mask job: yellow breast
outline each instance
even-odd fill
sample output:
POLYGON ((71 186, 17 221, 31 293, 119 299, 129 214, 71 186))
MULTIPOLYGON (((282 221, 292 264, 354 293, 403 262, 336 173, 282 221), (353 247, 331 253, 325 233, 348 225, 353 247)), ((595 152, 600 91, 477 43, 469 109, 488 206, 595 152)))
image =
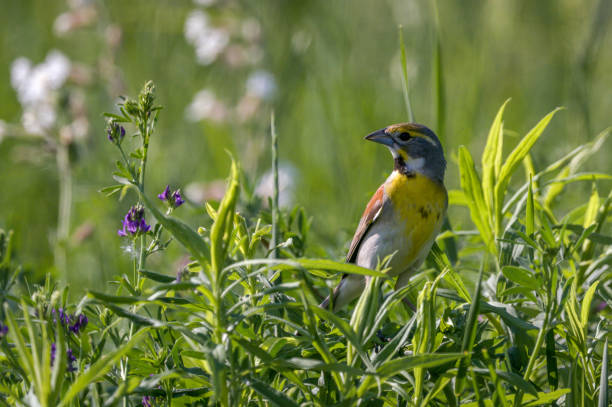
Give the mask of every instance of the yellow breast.
POLYGON ((416 173, 404 176, 395 170, 385 184, 385 192, 391 201, 396 216, 400 223, 404 225, 406 240, 411 243, 406 248, 408 252, 404 253, 406 261, 414 260, 427 254, 422 252, 429 249, 431 243, 440 229, 447 206, 447 194, 443 185, 421 174, 416 173))

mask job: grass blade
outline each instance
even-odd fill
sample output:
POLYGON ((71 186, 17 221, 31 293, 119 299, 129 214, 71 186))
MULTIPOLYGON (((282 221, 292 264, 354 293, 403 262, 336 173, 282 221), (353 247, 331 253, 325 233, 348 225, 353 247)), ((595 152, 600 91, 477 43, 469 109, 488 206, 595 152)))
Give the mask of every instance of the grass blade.
POLYGON ((495 213, 495 232, 497 237, 501 231, 502 217, 502 210, 505 193, 511 176, 521 162, 529 152, 535 143, 539 138, 553 117, 561 108, 556 108, 537 123, 524 137, 509 155, 500 169, 494 191, 495 213))
POLYGON ((482 158, 482 184, 485 200, 490 214, 494 205, 493 196, 496 178, 499 173, 501 165, 501 159, 503 144, 503 118, 504 110, 511 99, 507 99, 501 106, 496 115, 489 131, 486 144, 483 151, 482 158))
POLYGON ((484 198, 480 179, 476 171, 472 157, 468 150, 464 146, 460 146, 459 151, 459 165, 461 186, 467 199, 471 218, 478 229, 481 233, 481 238, 491 253, 496 253, 496 248, 488 218, 485 218, 488 212, 484 198))
POLYGON ((67 390, 58 406, 61 407, 68 405, 78 394, 88 386, 99 378, 105 375, 117 361, 130 351, 142 338, 149 330, 145 328, 136 333, 132 338, 132 339, 115 350, 101 357, 97 362, 90 366, 88 370, 80 374, 78 377, 67 390))
POLYGON ((456 377, 455 388, 455 395, 458 397, 461 393, 466 379, 468 366, 472 357, 468 356, 471 352, 473 347, 476 334, 477 322, 477 318, 479 311, 481 285, 484 268, 484 259, 481 267, 476 284, 475 291, 466 322, 462 346, 462 352, 467 353, 467 357, 459 361, 458 366, 459 371, 456 377))
POLYGON ((253 377, 248 377, 250 378, 245 379, 245 385, 250 387, 269 401, 275 406, 284 407, 299 407, 299 405, 285 394, 284 393, 253 377))
POLYGON ((400 24, 398 28, 399 34, 399 38, 401 53, 402 75, 404 87, 403 92, 405 102, 407 110, 408 116, 410 123, 415 121, 410 101, 409 90, 409 85, 407 69, 407 62, 404 42, 403 35, 403 29, 400 24))
POLYGON ((609 390, 608 381, 608 341, 607 337, 604 346, 601 365, 600 382, 599 390, 598 407, 608 407, 609 396, 608 394, 609 390))

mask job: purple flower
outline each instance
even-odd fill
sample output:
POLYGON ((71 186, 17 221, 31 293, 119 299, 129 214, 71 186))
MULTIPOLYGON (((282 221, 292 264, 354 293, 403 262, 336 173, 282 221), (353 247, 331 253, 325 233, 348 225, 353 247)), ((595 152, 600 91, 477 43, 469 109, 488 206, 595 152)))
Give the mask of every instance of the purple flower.
POLYGON ((8 332, 8 326, 4 325, 1 322, 0 325, 0 339, 5 336, 8 332))
POLYGON ((145 395, 142 399, 142 405, 145 407, 151 407, 151 400, 152 400, 151 396, 145 395))
POLYGON ((84 330, 87 325, 88 321, 87 317, 83 314, 80 314, 76 320, 74 324, 69 327, 69 330, 75 334, 79 334, 79 331, 84 330))
POLYGON ((180 189, 174 190, 176 191, 171 192, 169 184, 167 185, 163 192, 157 196, 161 201, 166 201, 172 210, 181 206, 185 202, 180 193, 180 189))
POLYGON ((59 308, 59 309, 56 313, 56 309, 52 309, 51 313, 53 317, 53 322, 56 323, 57 321, 57 317, 59 317, 59 320, 62 325, 69 325, 71 318, 69 314, 65 312, 63 308, 59 308))
POLYGON ((165 201, 169 199, 171 195, 170 191, 170 187, 168 184, 162 193, 158 195, 158 198, 163 201, 165 201))
MULTIPOLYGON (((74 355, 72 350, 69 347, 66 352, 67 358, 67 363, 68 361, 67 368, 68 372, 73 372, 77 370, 75 366, 73 364, 77 359, 74 355)), ((52 343, 51 345, 50 360, 50 365, 53 366, 55 360, 57 348, 56 343, 52 343)))
POLYGON ((50 362, 51 366, 53 366, 56 354, 56 344, 54 343, 51 344, 50 362))
POLYGON ((72 364, 77 360, 73 353, 73 352, 69 347, 67 350, 67 361, 68 359, 67 370, 69 372, 73 372, 77 370, 77 368, 72 364))
POLYGON ((180 206, 184 203, 184 201, 181 196, 180 191, 181 190, 175 190, 172 195, 174 209, 180 206))
POLYGON ((123 228, 118 230, 118 236, 136 236, 140 234, 148 232, 150 229, 150 225, 147 225, 144 218, 145 213, 144 208, 140 205, 136 205, 131 208, 126 215, 123 220, 123 228))
POLYGON ((125 128, 117 123, 117 122, 111 119, 108 123, 107 132, 107 136, 108 140, 117 145, 120 145, 125 135, 125 128))

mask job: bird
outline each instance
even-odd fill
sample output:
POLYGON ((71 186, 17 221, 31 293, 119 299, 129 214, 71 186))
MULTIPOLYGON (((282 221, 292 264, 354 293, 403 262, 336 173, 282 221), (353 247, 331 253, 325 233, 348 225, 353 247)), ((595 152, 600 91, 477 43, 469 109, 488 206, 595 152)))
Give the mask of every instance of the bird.
MULTIPOLYGON (((389 255, 392 255, 387 273, 391 277, 398 277, 394 289, 398 290, 406 285, 414 271, 418 268, 427 256, 441 228, 448 205, 448 196, 444 183, 446 164, 443 148, 439 139, 434 132, 424 125, 413 123, 392 124, 368 135, 364 139, 385 145, 390 150, 394 164, 393 171, 376 191, 365 208, 349 248, 345 261, 366 268, 375 269, 380 261, 389 255)), ((340 282, 329 296, 319 306, 337 312, 363 293, 368 277, 352 274, 344 274, 340 282)))

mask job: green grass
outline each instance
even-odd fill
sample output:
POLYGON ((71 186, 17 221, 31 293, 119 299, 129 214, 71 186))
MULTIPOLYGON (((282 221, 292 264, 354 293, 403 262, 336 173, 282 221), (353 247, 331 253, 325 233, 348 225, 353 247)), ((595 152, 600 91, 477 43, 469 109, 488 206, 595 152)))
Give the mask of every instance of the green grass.
POLYGON ((165 210, 145 185, 148 152, 160 111, 154 102, 154 89, 149 82, 137 99, 124 101, 119 115, 110 115, 110 121, 136 132, 134 151, 117 152, 116 184, 103 191, 146 207, 146 222, 156 224, 150 231, 123 238, 134 247, 133 273, 116 276, 111 294, 92 288, 80 300, 69 303, 67 289, 58 289, 49 276, 43 286, 25 286, 18 279, 21 270, 12 257, 11 233, 0 233, 0 254, 2 322, 9 330, 0 340, 0 402, 9 405, 73 406, 92 405, 168 405, 387 406, 534 406, 538 405, 605 406, 608 400, 608 347, 610 308, 599 305, 610 298, 610 247, 609 224, 612 195, 599 196, 596 180, 611 178, 607 174, 580 173, 580 164, 597 151, 585 144, 536 172, 529 154, 557 110, 547 115, 519 140, 508 155, 503 156, 503 116, 508 104, 502 105, 491 127, 479 169, 468 148, 459 148, 461 188, 450 192, 451 205, 466 207, 477 230, 448 230, 439 236, 425 267, 406 288, 393 293, 382 263, 377 271, 327 259, 303 258, 310 242, 309 219, 301 209, 279 211, 274 221, 279 245, 272 247, 272 213, 266 209, 243 216, 243 173, 233 158, 225 196, 218 204, 208 203, 195 224, 182 221, 182 208, 165 210), (372 276, 361 298, 346 312, 333 314, 317 305, 330 289, 326 282, 336 280, 343 272, 372 276), (149 266, 148 257, 170 245, 189 254, 190 261, 176 278, 149 266), (576 209, 560 214, 556 206, 567 197, 567 185, 591 180, 593 192, 576 209), (68 329, 84 313, 90 322, 76 333, 68 329), (457 262, 449 261, 447 241, 459 248, 457 262), (401 300, 407 296, 418 305, 415 313, 406 309, 401 300), (67 323, 57 316, 60 308, 75 316, 67 323), (521 163, 527 175, 518 180, 521 163), (513 178, 516 192, 507 188, 513 178), (76 358, 68 360, 68 348, 76 358))

